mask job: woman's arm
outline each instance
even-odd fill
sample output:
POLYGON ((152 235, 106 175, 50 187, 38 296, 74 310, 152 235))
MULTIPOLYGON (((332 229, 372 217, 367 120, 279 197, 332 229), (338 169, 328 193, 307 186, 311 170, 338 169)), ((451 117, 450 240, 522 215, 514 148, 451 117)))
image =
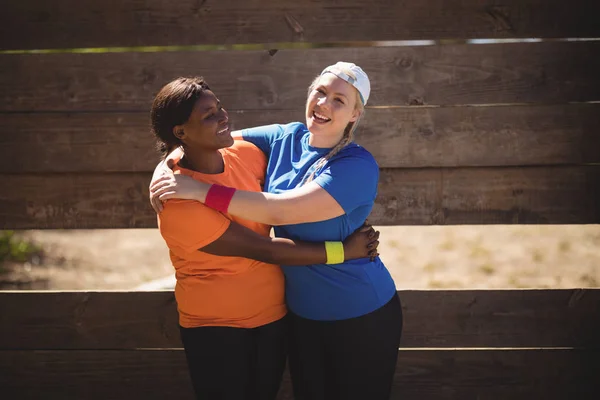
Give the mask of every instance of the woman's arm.
MULTIPOLYGON (((273 226, 321 221, 334 218, 344 214, 344 210, 330 194, 315 182, 311 182, 303 186, 281 194, 237 190, 233 196, 228 209, 228 213, 239 217, 273 226)), ((173 198, 195 200, 204 203, 209 189, 211 185, 196 180, 185 175, 163 174, 150 183, 150 199, 156 211, 160 212, 163 207, 157 203, 173 198)))
POLYGON ((171 177, 174 175, 172 169, 179 161, 183 156, 183 150, 179 147, 175 148, 165 159, 158 163, 154 170, 150 185, 149 186, 150 195, 149 197, 150 203, 155 212, 158 213, 163 210, 163 205, 157 196, 152 196, 151 188, 154 182, 160 181, 163 177, 171 177))
MULTIPOLYGON (((300 241, 294 241, 289 239, 265 237, 239 224, 232 222, 224 233, 218 239, 198 250, 220 256, 234 256, 248 258, 272 264, 295 265, 324 264, 327 260, 327 256, 324 243, 315 243, 300 241)), ((343 243, 345 260, 370 257, 372 261, 378 254, 377 249, 379 242, 379 232, 374 230, 370 225, 365 225, 347 238, 343 243)))
MULTIPOLYGON (((337 217, 361 205, 372 203, 377 189, 379 170, 375 161, 369 153, 363 152, 353 156, 348 156, 331 162, 314 181, 280 194, 266 193, 236 190, 227 207, 227 213, 246 219, 274 226, 322 221, 337 217)), ((155 201, 173 198, 190 199, 205 203, 211 185, 194 180, 188 177, 170 174, 161 176, 150 184, 150 197, 155 201)))

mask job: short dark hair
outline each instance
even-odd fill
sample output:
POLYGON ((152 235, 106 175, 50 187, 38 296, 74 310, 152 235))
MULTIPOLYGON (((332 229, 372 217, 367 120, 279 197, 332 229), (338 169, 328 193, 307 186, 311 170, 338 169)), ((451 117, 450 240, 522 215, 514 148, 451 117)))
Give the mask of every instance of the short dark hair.
POLYGON ((179 77, 163 86, 154 99, 151 110, 151 129, 157 141, 157 147, 163 158, 176 147, 182 145, 181 140, 176 137, 173 132, 173 128, 178 125, 184 124, 189 118, 197 101, 205 90, 211 90, 202 77, 179 77))

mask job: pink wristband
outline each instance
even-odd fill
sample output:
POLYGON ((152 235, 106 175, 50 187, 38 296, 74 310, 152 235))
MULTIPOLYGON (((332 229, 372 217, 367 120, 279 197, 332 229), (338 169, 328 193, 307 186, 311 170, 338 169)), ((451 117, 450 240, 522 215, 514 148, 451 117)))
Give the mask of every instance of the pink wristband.
POLYGON ((221 212, 226 213, 236 189, 219 185, 213 184, 208 190, 204 204, 209 207, 216 210, 221 212))

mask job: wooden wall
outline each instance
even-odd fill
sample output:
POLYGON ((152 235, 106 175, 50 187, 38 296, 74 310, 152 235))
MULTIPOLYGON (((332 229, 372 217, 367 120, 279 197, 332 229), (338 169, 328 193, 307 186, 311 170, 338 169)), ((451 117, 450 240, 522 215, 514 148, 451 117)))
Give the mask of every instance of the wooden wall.
POLYGON ((339 60, 351 60, 362 66, 371 76, 373 91, 357 141, 373 153, 382 167, 379 195, 371 219, 374 224, 600 223, 600 74, 600 41, 567 41, 563 38, 599 38, 598 2, 577 1, 508 0, 499 5, 492 0, 416 0, 345 2, 343 7, 333 0, 314 2, 262 0, 181 1, 176 4, 162 0, 120 1, 10 1, 0 18, 0 160, 0 229, 154 227, 157 223, 147 201, 147 185, 157 158, 149 128, 149 109, 154 94, 166 82, 180 75, 204 75, 230 112, 234 128, 303 119, 304 89, 323 67, 339 60), (465 38, 552 38, 545 42, 468 44, 465 38), (437 39, 436 45, 399 46, 379 41, 437 39), (252 44, 255 50, 238 50, 242 44, 252 44), (164 46, 126 49, 114 46, 164 46), (33 49, 53 49, 61 52, 25 51, 33 49))
MULTIPOLYGON (((392 396, 393 400, 432 399, 593 399, 600 389, 597 377, 600 363, 600 290, 546 290, 400 291, 405 324, 392 396)), ((161 399, 167 396, 191 400, 192 393, 178 331, 175 301, 172 292, 115 292, 105 293, 83 292, 0 292, 0 388, 9 398, 34 399, 43 394, 51 398, 119 399, 132 398, 161 399)), ((293 398, 287 373, 280 394, 280 400, 293 398)))
MULTIPOLYGON (((307 85, 322 68, 339 60, 354 61, 368 72, 374 89, 357 140, 374 154, 381 167, 379 194, 370 222, 381 225, 476 224, 600 224, 600 40, 600 2, 584 0, 379 0, 365 1, 217 0, 84 0, 8 0, 0 15, 0 229, 111 228, 156 227, 156 218, 147 202, 149 177, 158 158, 149 129, 149 109, 154 94, 167 82, 180 75, 204 75, 228 109, 235 128, 302 119, 307 85), (469 39, 503 39, 500 43, 472 44, 469 39), (543 41, 514 41, 542 37, 543 41)), ((600 341, 600 290, 582 290, 400 291, 406 321, 394 387, 394 399, 597 399, 600 341)), ((0 292, 0 389, 8 398, 166 398, 191 399, 191 391, 177 330, 173 293, 0 292)), ((286 374, 280 399, 291 399, 289 380, 286 374)))

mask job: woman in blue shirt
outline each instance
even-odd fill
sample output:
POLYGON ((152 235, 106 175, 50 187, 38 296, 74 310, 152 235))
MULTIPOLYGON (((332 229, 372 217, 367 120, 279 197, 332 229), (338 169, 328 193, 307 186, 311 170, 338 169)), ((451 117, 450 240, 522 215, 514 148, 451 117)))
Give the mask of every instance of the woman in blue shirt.
MULTIPOLYGON (((298 123, 266 126, 243 130, 237 135, 261 148, 269 160, 263 193, 237 191, 229 198, 227 212, 242 218, 275 226, 276 236, 311 241, 341 241, 364 223, 373 206, 376 195, 379 169, 372 155, 366 150, 353 142, 353 134, 362 115, 370 93, 369 79, 359 66, 349 63, 340 62, 326 68, 310 85, 306 108, 306 124, 298 123)), ((402 326, 401 308, 393 280, 378 256, 374 261, 359 259, 335 265, 316 264, 301 268, 282 266, 286 280, 286 299, 291 318, 289 362, 296 399, 388 399, 391 390, 402 326)), ((205 202, 211 186, 168 173, 152 181, 151 192, 156 209, 160 209, 160 201, 170 198, 187 198, 205 202)))

